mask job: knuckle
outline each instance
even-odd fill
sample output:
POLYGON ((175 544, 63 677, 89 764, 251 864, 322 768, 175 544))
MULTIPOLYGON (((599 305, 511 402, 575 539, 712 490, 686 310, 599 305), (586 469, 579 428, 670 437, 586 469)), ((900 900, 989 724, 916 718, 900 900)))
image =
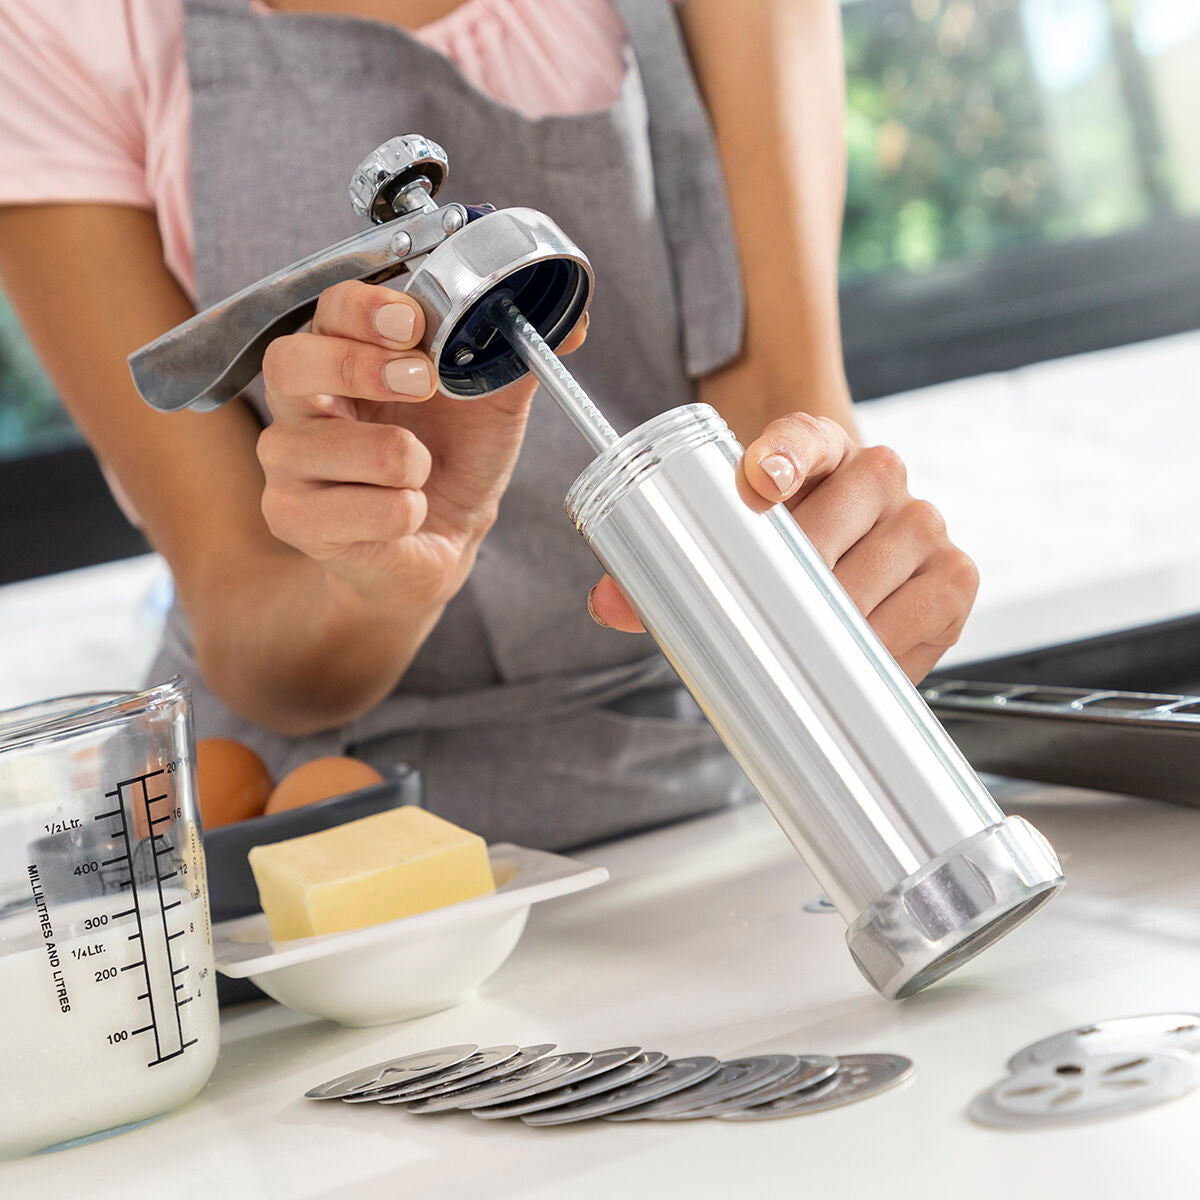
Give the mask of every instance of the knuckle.
POLYGON ((826 428, 821 419, 807 412, 798 411, 782 418, 778 421, 779 432, 786 437, 795 438, 805 443, 827 444, 831 432, 826 428))
POLYGON ((913 500, 907 505, 906 514, 907 518, 922 539, 931 542, 943 541, 947 535, 945 521, 939 509, 928 500, 913 500))
POLYGON ((292 348, 294 335, 286 335, 274 339, 268 343, 263 356, 262 369, 265 380, 270 387, 283 376, 292 348))
POLYGON ((824 425, 822 419, 802 411, 797 411, 771 421, 764 429, 760 439, 769 448, 785 449, 788 455, 803 473, 822 460, 832 445, 830 432, 824 425))
POLYGON ((810 414, 804 414, 821 437, 832 444, 842 441, 845 435, 842 426, 833 418, 826 416, 814 416, 810 414))
POLYGON ((873 474, 882 480, 889 489, 899 490, 907 486, 907 470, 901 457, 893 448, 886 446, 878 445, 865 448, 862 452, 873 474))
POLYGON ((294 544, 292 535, 295 525, 293 518, 294 506, 284 490, 268 485, 263 492, 260 503, 261 512, 269 532, 278 540, 290 545, 294 544))
POLYGON ((338 314, 346 309, 353 301, 354 293, 359 285, 357 281, 345 280, 332 285, 323 290, 318 298, 313 320, 314 327, 321 328, 336 320, 338 314))
POLYGON ((280 452, 280 431, 273 425, 269 425, 260 434, 256 443, 256 455, 260 464, 268 478, 274 475, 279 465, 284 459, 280 452))
POLYGON ((321 300, 333 306, 340 306, 353 301, 357 293, 362 286, 358 281, 350 280, 344 280, 327 287, 321 295, 321 300))
POLYGON ((424 447, 414 433, 405 427, 396 425, 376 426, 379 431, 376 442, 377 467, 384 482, 395 485, 401 485, 408 479, 424 447))
POLYGON ((385 513, 386 537, 403 537, 415 531, 423 521, 425 510, 425 499, 423 493, 412 489, 396 489, 389 499, 385 513))
POLYGON ((978 591, 980 580, 980 573, 977 565, 971 557, 961 550, 955 548, 949 553, 945 570, 949 584, 958 594, 969 601, 973 600, 978 591))

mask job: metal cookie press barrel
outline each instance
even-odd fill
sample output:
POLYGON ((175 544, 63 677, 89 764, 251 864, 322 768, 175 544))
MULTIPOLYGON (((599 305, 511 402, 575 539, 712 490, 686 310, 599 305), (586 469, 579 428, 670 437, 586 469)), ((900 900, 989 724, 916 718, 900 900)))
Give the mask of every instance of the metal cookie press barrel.
POLYGON ((848 947, 866 978, 887 998, 912 995, 980 952, 1045 903, 1063 884, 1061 869, 1049 843, 1023 818, 1005 816, 783 507, 756 503, 738 467, 743 451, 717 413, 706 405, 689 405, 652 418, 608 448, 578 477, 567 498, 566 509, 594 552, 625 591, 643 621, 848 924, 848 947))

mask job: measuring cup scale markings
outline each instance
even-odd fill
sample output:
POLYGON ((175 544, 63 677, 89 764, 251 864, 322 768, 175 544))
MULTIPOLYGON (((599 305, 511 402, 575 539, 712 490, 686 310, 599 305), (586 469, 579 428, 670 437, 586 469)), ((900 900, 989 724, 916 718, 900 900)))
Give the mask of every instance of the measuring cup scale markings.
POLYGON ((207 897, 192 782, 190 717, 183 687, 173 683, 136 697, 79 698, 41 707, 42 724, 0 713, 0 765, 19 757, 53 759, 70 770, 0 771, 0 835, 25 847, 23 867, 9 872, 0 902, 0 986, 5 1018, 0 1037, 5 1087, 0 1098, 0 1158, 19 1155, 156 1115, 194 1096, 211 1074, 219 1039, 207 897), (49 791, 13 785, 13 778, 59 782, 49 791))

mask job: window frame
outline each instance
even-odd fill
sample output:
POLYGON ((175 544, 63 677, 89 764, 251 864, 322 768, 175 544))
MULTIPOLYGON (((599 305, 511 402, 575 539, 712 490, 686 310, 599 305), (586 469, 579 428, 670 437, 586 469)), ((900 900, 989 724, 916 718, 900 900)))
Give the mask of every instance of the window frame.
POLYGON ((1170 217, 1133 230, 1097 238, 1028 246, 978 259, 957 259, 921 275, 893 273, 846 285, 841 290, 843 344, 847 373, 855 400, 866 400, 972 376, 1015 369, 1029 364, 1200 329, 1200 218, 1170 217))

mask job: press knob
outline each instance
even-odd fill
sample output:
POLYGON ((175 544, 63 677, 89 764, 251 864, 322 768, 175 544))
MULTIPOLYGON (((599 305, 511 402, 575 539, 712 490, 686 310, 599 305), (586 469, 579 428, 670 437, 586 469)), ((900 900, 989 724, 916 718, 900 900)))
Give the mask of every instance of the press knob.
POLYGON ((356 212, 377 224, 382 224, 419 205, 407 205, 402 197, 416 184, 430 197, 436 195, 448 175, 448 156, 441 146, 419 134, 409 134, 392 138, 380 145, 361 162, 352 175, 349 190, 351 202, 356 212))

